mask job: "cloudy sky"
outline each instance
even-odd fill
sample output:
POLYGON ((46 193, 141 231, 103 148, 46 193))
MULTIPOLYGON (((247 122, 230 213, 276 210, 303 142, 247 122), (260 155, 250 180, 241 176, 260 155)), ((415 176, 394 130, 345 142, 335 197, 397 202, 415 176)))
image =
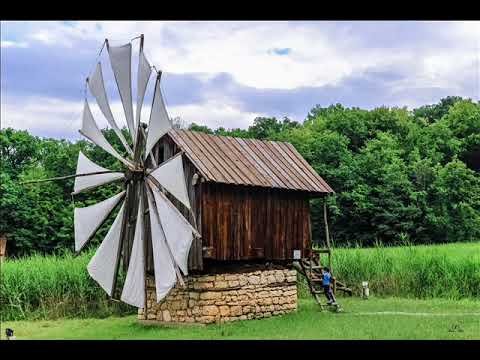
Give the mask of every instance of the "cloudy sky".
MULTIPOLYGON (((415 107, 436 102, 443 97, 454 94, 479 100, 480 22, 171 22, 1 22, 1 126, 28 130, 36 135, 72 139, 79 138, 78 132, 84 95, 84 82, 98 60, 102 61, 107 88, 115 117, 119 123, 126 123, 106 52, 97 57, 105 37, 114 45, 123 45, 141 33, 145 34, 145 53, 150 62, 163 71, 162 87, 170 116, 216 128, 248 127, 256 116, 288 117, 301 122, 314 105, 328 106, 333 103, 369 108, 385 105, 415 107)), ((151 77, 142 115, 143 121, 147 121, 153 86, 151 77)), ((92 99, 92 110, 100 126, 106 126, 106 122, 92 99)), ((138 40, 133 40, 134 59, 138 51, 138 40)), ((136 64, 133 60, 133 78, 136 79, 136 64)))

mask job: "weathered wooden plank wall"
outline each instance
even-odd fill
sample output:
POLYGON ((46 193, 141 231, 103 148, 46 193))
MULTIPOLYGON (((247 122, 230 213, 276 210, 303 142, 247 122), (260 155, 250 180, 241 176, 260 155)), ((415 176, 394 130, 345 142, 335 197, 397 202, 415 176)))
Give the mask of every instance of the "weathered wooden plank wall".
POLYGON ((293 259, 293 249, 300 249, 305 255, 310 247, 310 217, 308 196, 298 192, 256 187, 235 186, 215 183, 202 183, 201 215, 203 242, 204 246, 211 249, 209 257, 218 260, 242 260, 259 259, 274 260, 293 259))

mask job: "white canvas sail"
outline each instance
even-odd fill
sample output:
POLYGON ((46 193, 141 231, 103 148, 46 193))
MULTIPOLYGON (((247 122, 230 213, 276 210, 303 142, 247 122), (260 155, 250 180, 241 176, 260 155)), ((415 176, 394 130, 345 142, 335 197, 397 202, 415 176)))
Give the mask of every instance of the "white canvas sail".
MULTIPOLYGON (((168 193, 180 201, 186 208, 191 209, 186 183, 181 155, 172 158, 157 168, 154 160, 154 169, 145 169, 146 177, 138 176, 146 163, 143 154, 150 155, 153 147, 172 127, 165 105, 160 86, 160 72, 156 79, 147 135, 145 141, 145 149, 133 148, 140 151, 141 158, 130 157, 132 152, 114 118, 106 92, 101 63, 97 63, 94 73, 87 81, 90 91, 95 98, 103 114, 129 153, 129 158, 123 158, 124 151, 116 149, 109 143, 93 118, 88 102, 85 100, 82 122, 81 134, 123 163, 129 168, 128 175, 117 171, 113 172, 94 163, 80 152, 77 167, 77 175, 96 173, 100 174, 80 176, 75 178, 74 194, 117 180, 128 179, 138 185, 145 186, 146 195, 125 199, 125 191, 94 205, 74 210, 75 240, 75 249, 80 250, 84 247, 118 205, 120 210, 108 232, 87 267, 88 273, 111 297, 114 293, 123 241, 123 226, 135 225, 132 248, 125 281, 120 298, 124 302, 142 309, 146 304, 145 292, 146 239, 151 237, 157 302, 161 302, 178 281, 183 284, 182 274, 188 274, 188 255, 194 235, 200 235, 182 214, 159 189, 168 193), (137 214, 125 210, 126 202, 139 201, 139 209, 137 214), (145 234, 145 202, 148 202, 149 214, 150 234, 145 234)), ((141 119, 141 112, 149 79, 151 75, 151 67, 143 52, 143 34, 142 37, 137 76, 136 111, 134 118, 132 98, 131 44, 117 47, 112 47, 106 42, 112 68, 120 95, 129 131, 135 142, 141 119)), ((125 234, 129 243, 129 235, 125 234)))
POLYGON ((165 236, 159 220, 158 213, 156 209, 155 203, 148 187, 146 189, 148 197, 149 212, 151 228, 152 242, 152 246, 154 265, 155 281, 157 302, 160 302, 174 286, 176 282, 176 278, 175 265, 170 254, 170 251, 167 246, 165 236))
POLYGON ((135 230, 133 246, 126 278, 121 296, 122 301, 138 308, 143 308, 145 304, 145 268, 144 233, 144 216, 143 218, 144 211, 142 197, 140 197, 140 200, 135 230))
POLYGON ((146 154, 149 154, 153 147, 163 135, 173 128, 165 107, 164 101, 161 93, 160 84, 160 79, 158 76, 155 84, 154 95, 150 117, 147 137, 146 146, 146 154))
POLYGON ((130 162, 123 158, 104 137, 94 119, 87 101, 86 99, 85 101, 82 122, 82 127, 80 133, 86 137, 94 143, 102 148, 127 166, 131 166, 130 162))
POLYGON ((135 126, 137 129, 140 123, 141 113, 142 107, 147 86, 151 73, 151 67, 142 50, 140 52, 139 59, 137 79, 137 94, 136 117, 136 121, 135 126))
POLYGON ((169 159, 152 172, 149 175, 153 177, 168 191, 183 204, 189 209, 191 208, 185 178, 182 156, 181 154, 169 159))
POLYGON ((121 230, 125 204, 123 204, 113 224, 94 256, 88 264, 87 269, 91 277, 112 297, 113 292, 113 288, 117 259, 120 242, 121 230))
POLYGON ((128 152, 133 155, 133 152, 128 144, 116 122, 112 113, 108 100, 106 93, 102 71, 101 63, 98 62, 93 74, 87 81, 90 91, 95 98, 100 109, 103 114, 107 120, 109 124, 115 132, 121 141, 123 145, 128 152))
POLYGON ((107 47, 112 68, 116 81, 126 118, 127 125, 130 131, 132 138, 135 142, 136 136, 136 130, 134 125, 131 82, 131 62, 132 46, 130 43, 125 45, 112 47, 111 45, 107 47))
POLYGON ((85 244, 98 229, 117 204, 123 197, 126 191, 124 191, 116 195, 103 201, 93 205, 81 208, 74 208, 74 222, 75 244, 75 251, 80 251, 85 244))
MULTIPOLYGON (((119 172, 111 172, 113 173, 100 174, 84 176, 79 176, 75 178, 74 189, 73 194, 78 194, 79 192, 94 188, 100 185, 110 183, 110 182, 124 178, 124 174, 119 172)), ((109 170, 98 165, 93 162, 89 159, 80 151, 78 159, 77 164, 76 174, 85 174, 97 172, 109 171, 109 170)))
POLYGON ((193 238, 192 227, 179 211, 168 201, 168 199, 155 188, 152 189, 155 201, 162 228, 166 239, 175 261, 182 271, 184 275, 188 275, 188 255, 193 238))

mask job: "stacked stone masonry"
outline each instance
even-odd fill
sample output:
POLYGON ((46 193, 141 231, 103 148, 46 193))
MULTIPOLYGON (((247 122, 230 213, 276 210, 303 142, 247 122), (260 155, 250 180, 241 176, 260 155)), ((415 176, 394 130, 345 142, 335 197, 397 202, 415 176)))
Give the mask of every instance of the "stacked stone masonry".
POLYGON ((220 323, 231 321, 264 318, 296 311, 297 307, 297 281, 296 270, 282 269, 258 271, 246 273, 236 273, 190 276, 186 282, 185 288, 178 286, 172 289, 166 298, 159 303, 156 302, 154 278, 147 278, 147 310, 146 315, 143 309, 139 309, 138 316, 139 320, 155 320, 161 322, 194 323, 220 323))

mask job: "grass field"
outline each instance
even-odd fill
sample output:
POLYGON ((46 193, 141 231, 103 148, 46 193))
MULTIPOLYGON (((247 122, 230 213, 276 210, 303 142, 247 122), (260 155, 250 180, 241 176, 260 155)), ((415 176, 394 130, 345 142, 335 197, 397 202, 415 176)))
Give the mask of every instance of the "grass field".
POLYGON ((300 299, 298 312, 260 320, 250 320, 218 325, 173 327, 153 326, 145 326, 138 323, 135 316, 113 317, 102 319, 73 319, 50 321, 43 320, 6 322, 1 325, 3 329, 7 327, 13 328, 18 339, 480 339, 480 300, 418 300, 391 298, 362 300, 358 298, 340 298, 344 313, 322 312, 312 299, 300 299))
POLYGON ((77 257, 67 251, 61 255, 53 255, 49 256, 35 255, 21 259, 5 261, 1 266, 0 296, 2 305, 1 314, 3 320, 38 319, 48 319, 70 317, 105 317, 113 315, 123 315, 132 313, 133 308, 125 304, 108 301, 106 294, 89 276, 86 267, 94 252, 90 250, 77 257))
MULTIPOLYGON (((358 292, 362 281, 368 280, 372 295, 420 299, 480 299, 480 242, 425 246, 379 247, 367 249, 355 248, 344 249, 340 248, 334 250, 333 267, 335 276, 358 292)), ((2 306, 0 310, 2 320, 25 320, 67 318, 94 318, 132 314, 136 309, 124 304, 108 301, 106 294, 89 276, 85 268, 93 254, 91 250, 77 257, 69 253, 57 256, 43 256, 37 255, 22 259, 5 261, 1 267, 0 295, 2 306)), ((310 296, 302 277, 299 277, 299 294, 302 299, 310 296)))
POLYGON ((438 245, 362 248, 350 248, 346 249, 338 248, 334 250, 334 270, 337 277, 358 290, 362 281, 368 280, 371 290, 375 293, 380 295, 416 298, 447 298, 451 299, 480 298, 480 241, 470 243, 457 243, 438 245))

